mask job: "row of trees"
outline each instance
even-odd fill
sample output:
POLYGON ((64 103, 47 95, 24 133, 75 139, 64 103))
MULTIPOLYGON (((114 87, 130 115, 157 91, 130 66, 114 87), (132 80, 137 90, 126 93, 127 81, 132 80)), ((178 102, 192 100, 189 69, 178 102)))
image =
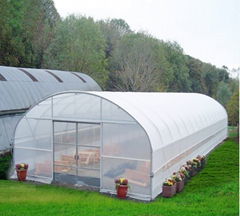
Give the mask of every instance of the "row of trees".
POLYGON ((43 58, 45 51, 48 47, 55 36, 55 30, 56 26, 60 21, 60 17, 55 8, 52 0, 23 0, 19 1, 13 0, 0 0, 0 64, 3 65, 20 66, 41 68, 43 62, 43 58))
POLYGON ((52 0, 23 0, 19 1, 11 0, 0 0, 0 65, 28 67, 80 71, 89 74, 100 84, 102 88, 107 90, 128 91, 163 91, 186 92, 197 92, 206 94, 217 99, 226 107, 231 96, 238 91, 238 81, 230 78, 226 67, 219 68, 184 54, 183 50, 177 42, 164 41, 157 39, 146 33, 137 33, 132 31, 129 26, 124 20, 118 19, 95 21, 91 18, 71 15, 62 20, 55 8, 52 0))

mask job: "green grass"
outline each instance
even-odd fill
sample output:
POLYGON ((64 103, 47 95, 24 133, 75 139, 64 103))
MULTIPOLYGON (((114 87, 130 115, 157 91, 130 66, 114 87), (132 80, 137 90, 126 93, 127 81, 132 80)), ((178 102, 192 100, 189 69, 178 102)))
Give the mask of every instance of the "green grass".
POLYGON ((239 135, 238 132, 238 128, 235 126, 228 126, 229 136, 230 137, 237 137, 239 135))
POLYGON ((183 192, 170 199, 159 197, 152 202, 148 203, 139 202, 131 200, 120 200, 95 192, 90 192, 71 189, 49 185, 37 185, 26 183, 22 183, 5 180, 0 180, 0 215, 8 216, 49 215, 53 216, 56 215, 76 215, 83 216, 87 215, 106 216, 112 215, 116 216, 120 215, 143 216, 226 216, 238 216, 238 168, 238 144, 235 139, 231 138, 217 148, 208 158, 208 163, 204 170, 203 170, 188 183, 183 192))

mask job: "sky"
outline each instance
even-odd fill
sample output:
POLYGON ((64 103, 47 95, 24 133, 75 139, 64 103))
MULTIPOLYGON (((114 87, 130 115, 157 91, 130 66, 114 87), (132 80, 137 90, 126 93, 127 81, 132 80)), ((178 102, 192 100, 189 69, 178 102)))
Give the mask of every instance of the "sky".
POLYGON ((137 32, 144 31, 159 39, 164 40, 177 41, 184 50, 184 53, 219 67, 226 66, 230 69, 240 67, 240 0, 54 0, 55 5, 61 17, 65 17, 70 14, 75 14, 93 17, 95 20, 111 18, 119 18, 123 19, 129 24, 131 29, 137 32))

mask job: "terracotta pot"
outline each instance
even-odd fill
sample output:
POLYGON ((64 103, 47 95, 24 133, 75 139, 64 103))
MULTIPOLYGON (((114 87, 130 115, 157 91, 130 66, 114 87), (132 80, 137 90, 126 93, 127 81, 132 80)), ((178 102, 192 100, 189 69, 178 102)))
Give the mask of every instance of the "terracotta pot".
POLYGON ((128 187, 127 185, 119 185, 117 188, 117 197, 123 199, 125 199, 127 195, 128 187))
POLYGON ((174 186, 167 186, 163 185, 163 187, 162 196, 167 198, 172 197, 176 194, 176 184, 172 185, 174 186))
POLYGON ((18 181, 25 181, 26 179, 27 173, 27 169, 23 170, 16 170, 17 172, 18 181))
POLYGON ((182 191, 184 187, 184 181, 179 181, 181 182, 176 182, 176 192, 178 193, 182 191))

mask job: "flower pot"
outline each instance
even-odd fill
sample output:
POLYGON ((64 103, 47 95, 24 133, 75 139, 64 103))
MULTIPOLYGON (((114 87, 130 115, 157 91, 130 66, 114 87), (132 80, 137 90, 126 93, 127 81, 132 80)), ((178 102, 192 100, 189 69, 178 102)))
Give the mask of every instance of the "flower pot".
POLYGON ((190 172, 190 176, 192 177, 196 175, 197 174, 197 170, 196 169, 192 169, 190 172))
POLYGON ((206 162, 207 161, 203 160, 201 162, 201 168, 202 170, 205 166, 206 162))
POLYGON ((163 185, 163 189, 162 196, 167 198, 172 197, 176 194, 176 184, 175 184, 171 186, 167 186, 163 185))
POLYGON ((16 170, 17 172, 18 181, 25 181, 26 179, 27 173, 27 169, 23 170, 16 170))
POLYGON ((185 177, 184 180, 184 185, 188 184, 187 183, 189 178, 187 177, 185 177))
POLYGON ((194 169, 197 170, 195 171, 200 172, 202 170, 201 166, 194 169))
POLYGON ((119 185, 117 188, 117 197, 123 199, 125 199, 127 195, 128 187, 127 185, 119 185))
POLYGON ((181 182, 176 182, 176 192, 178 193, 182 191, 184 187, 184 181, 179 181, 181 182))

